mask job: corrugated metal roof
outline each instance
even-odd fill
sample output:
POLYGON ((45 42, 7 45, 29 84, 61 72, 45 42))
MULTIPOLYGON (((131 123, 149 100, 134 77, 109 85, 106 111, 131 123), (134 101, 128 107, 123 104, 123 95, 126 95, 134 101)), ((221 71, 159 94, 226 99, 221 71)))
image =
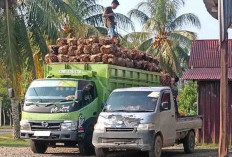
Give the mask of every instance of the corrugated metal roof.
MULTIPOLYGON (((219 48, 219 44, 218 40, 195 40, 197 41, 193 41, 190 55, 189 66, 191 69, 196 68, 219 68, 220 66, 220 57, 219 48)), ((232 67, 232 54, 231 56, 232 48, 232 40, 229 40, 228 45, 229 52, 230 56, 228 62, 228 67, 232 67)))
MULTIPOLYGON (((195 69, 190 69, 186 71, 182 78, 182 79, 187 80, 219 80, 220 78, 220 68, 193 68, 195 69)), ((228 71, 228 77, 231 81, 232 79, 232 69, 231 67, 228 71)))

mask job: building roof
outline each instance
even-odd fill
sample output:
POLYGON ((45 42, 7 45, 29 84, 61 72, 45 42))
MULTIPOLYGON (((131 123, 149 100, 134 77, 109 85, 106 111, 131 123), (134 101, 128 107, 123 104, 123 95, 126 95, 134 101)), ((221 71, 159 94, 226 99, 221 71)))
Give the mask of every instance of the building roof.
MULTIPOLYGON (((185 71, 187 72, 183 75, 182 79, 187 80, 219 80, 220 78, 220 68, 194 68, 196 69, 192 69, 185 71)), ((232 69, 230 68, 229 68, 228 73, 228 77, 231 81, 232 79, 232 69)))
MULTIPOLYGON (((191 50, 190 55, 189 66, 191 69, 194 68, 215 68, 215 67, 219 68, 220 66, 220 59, 219 44, 218 40, 195 40, 197 41, 193 41, 191 50)), ((228 61, 228 66, 231 67, 232 67, 232 54, 231 54, 228 61)), ((228 45, 229 52, 232 52, 232 40, 229 40, 229 47, 228 45)))
MULTIPOLYGON (((189 64, 190 69, 186 71, 182 78, 186 80, 219 80, 220 78, 220 61, 219 44, 218 40, 197 40, 192 43, 192 48, 191 48, 189 64)), ((228 44, 229 54, 228 62, 229 72, 229 76, 228 76, 232 81, 232 40, 229 40, 228 44)))

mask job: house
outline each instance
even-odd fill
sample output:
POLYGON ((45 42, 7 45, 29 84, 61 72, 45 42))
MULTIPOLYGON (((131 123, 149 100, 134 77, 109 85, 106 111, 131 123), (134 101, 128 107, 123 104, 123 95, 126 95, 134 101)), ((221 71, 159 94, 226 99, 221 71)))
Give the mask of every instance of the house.
MULTIPOLYGON (((219 44, 218 40, 197 40, 192 43, 191 53, 190 51, 189 69, 183 75, 182 79, 187 80, 192 80, 197 81, 198 87, 198 114, 203 117, 203 127, 198 133, 198 140, 202 143, 219 143, 220 114, 220 61, 219 44)), ((228 66, 229 70, 228 74, 229 82, 228 87, 229 85, 229 122, 228 120, 229 126, 229 140, 232 145, 232 119, 231 121, 232 115, 231 109, 232 101, 232 40, 229 40, 228 47, 229 51, 228 66)))

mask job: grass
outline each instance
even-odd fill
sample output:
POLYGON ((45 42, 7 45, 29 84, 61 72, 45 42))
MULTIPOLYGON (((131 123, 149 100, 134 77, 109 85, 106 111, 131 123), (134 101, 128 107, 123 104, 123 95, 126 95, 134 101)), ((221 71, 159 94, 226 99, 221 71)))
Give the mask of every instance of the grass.
POLYGON ((0 147, 28 147, 29 145, 29 140, 23 140, 21 139, 17 140, 13 139, 12 134, 13 133, 8 133, 6 134, 1 134, 0 137, 0 147))
POLYGON ((5 126, 1 126, 0 129, 12 129, 12 126, 6 125, 5 126))

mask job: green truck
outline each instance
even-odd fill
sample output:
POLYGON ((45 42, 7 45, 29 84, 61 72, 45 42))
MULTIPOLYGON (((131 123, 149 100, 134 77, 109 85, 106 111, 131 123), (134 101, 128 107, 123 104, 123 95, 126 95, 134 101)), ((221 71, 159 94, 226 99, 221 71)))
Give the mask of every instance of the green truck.
POLYGON ((112 91, 117 88, 148 86, 160 86, 160 74, 158 73, 135 69, 106 64, 84 63, 53 63, 45 65, 45 78, 36 80, 31 83, 26 94, 22 112, 20 135, 24 139, 30 139, 30 144, 31 150, 35 153, 45 153, 48 147, 56 147, 60 146, 69 147, 74 147, 78 146, 81 154, 84 155, 90 155, 95 152, 92 143, 92 137, 95 123, 96 123, 98 116, 102 109, 102 106, 112 91))

